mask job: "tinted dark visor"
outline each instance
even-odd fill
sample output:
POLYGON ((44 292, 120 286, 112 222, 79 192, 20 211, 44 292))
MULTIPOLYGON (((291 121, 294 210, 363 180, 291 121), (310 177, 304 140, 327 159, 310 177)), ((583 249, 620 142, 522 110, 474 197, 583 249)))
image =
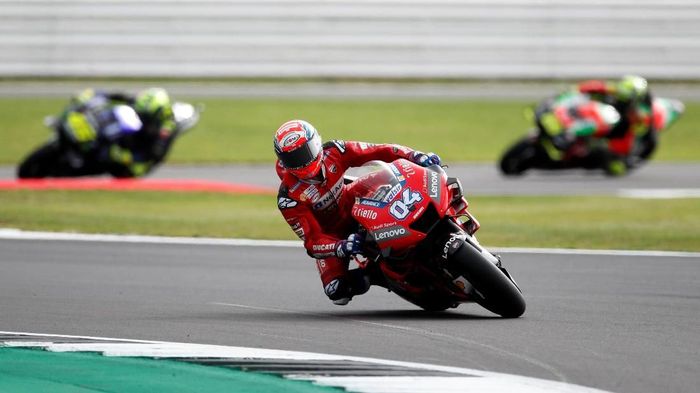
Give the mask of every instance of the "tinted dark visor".
POLYGON ((276 154, 286 169, 299 169, 307 166, 313 162, 317 158, 319 153, 320 153, 319 148, 312 143, 307 143, 299 148, 289 152, 279 152, 276 154))

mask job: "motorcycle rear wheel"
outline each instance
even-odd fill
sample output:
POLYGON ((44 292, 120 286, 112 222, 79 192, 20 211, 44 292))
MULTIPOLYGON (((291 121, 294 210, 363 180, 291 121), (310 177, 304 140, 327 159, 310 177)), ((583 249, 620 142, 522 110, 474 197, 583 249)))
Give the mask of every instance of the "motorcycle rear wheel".
POLYGON ((525 301, 520 290, 507 274, 485 256, 486 250, 482 251, 467 241, 452 255, 451 262, 453 269, 459 271, 469 282, 474 287, 473 294, 474 300, 481 306, 494 313, 506 318, 516 318, 522 315, 526 308, 525 301))

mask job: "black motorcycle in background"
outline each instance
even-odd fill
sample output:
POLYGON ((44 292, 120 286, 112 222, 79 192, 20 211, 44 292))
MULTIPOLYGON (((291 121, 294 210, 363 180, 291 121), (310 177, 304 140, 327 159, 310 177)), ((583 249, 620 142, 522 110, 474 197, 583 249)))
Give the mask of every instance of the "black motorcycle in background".
POLYGON ((151 146, 138 146, 151 143, 143 137, 142 123, 138 115, 132 107, 127 105, 106 106, 93 112, 67 111, 57 117, 48 116, 43 123, 52 131, 52 138, 28 155, 18 166, 17 175, 19 179, 57 177, 72 177, 108 174, 120 178, 144 175, 152 170, 163 161, 173 141, 198 123, 202 107, 183 102, 176 102, 171 106, 176 127, 158 154, 148 164, 148 169, 143 173, 137 174, 127 171, 121 166, 112 164, 109 159, 109 147, 115 144, 122 144, 147 149, 151 146))

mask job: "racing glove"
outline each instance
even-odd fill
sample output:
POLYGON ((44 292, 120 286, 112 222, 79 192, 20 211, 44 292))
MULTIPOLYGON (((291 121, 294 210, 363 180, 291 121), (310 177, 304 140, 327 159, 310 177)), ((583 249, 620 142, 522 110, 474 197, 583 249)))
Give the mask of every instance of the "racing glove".
POLYGON ((441 163, 440 157, 436 154, 431 152, 429 153, 423 153, 419 151, 414 151, 409 159, 416 164, 424 167, 428 167, 434 165, 440 165, 441 163))
POLYGON ((364 242, 364 238, 361 234, 354 233, 348 236, 347 240, 341 240, 336 243, 336 256, 340 258, 346 258, 358 254, 362 252, 364 242))

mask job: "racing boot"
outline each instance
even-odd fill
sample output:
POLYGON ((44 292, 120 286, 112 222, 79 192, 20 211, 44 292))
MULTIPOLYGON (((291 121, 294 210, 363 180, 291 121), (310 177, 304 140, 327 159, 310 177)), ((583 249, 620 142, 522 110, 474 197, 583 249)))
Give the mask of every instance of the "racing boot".
POLYGON ((609 176, 616 177, 626 175, 628 167, 624 159, 617 156, 611 156, 605 161, 604 169, 605 173, 609 176))
POLYGON ((365 269, 357 268, 348 271, 346 275, 343 277, 332 280, 324 289, 326 294, 335 305, 347 305, 354 296, 364 294, 369 290, 370 284, 370 278, 366 273, 365 269))

